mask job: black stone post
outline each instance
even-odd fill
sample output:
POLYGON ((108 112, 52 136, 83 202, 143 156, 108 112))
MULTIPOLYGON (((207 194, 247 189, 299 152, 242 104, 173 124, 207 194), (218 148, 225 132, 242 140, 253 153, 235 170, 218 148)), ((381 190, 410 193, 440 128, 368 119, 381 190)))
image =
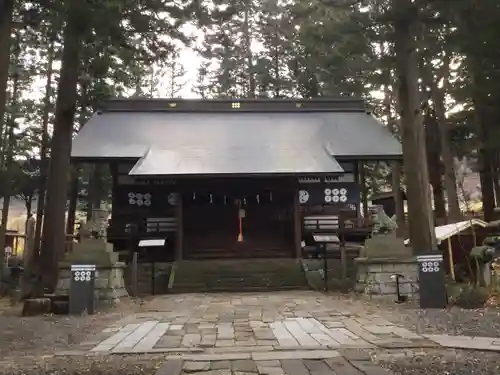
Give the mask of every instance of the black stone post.
POLYGON ((94 312, 95 300, 94 293, 96 265, 71 265, 71 276, 69 298, 69 315, 79 315, 84 313, 93 314, 94 312))
POLYGON ((421 308, 436 308, 440 309, 446 307, 448 302, 447 297, 447 292, 446 288, 444 267, 442 254, 436 253, 431 253, 429 254, 417 256, 417 259, 419 267, 419 283, 420 305, 421 308))

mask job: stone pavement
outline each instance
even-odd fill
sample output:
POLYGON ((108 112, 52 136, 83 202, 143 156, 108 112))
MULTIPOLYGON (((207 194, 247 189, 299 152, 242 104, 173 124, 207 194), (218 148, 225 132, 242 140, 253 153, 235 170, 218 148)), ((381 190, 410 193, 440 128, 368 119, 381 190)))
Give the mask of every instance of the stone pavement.
POLYGON ((176 375, 196 373, 198 375, 307 375, 387 375, 393 373, 376 365, 366 358, 357 358, 347 359, 341 356, 323 360, 304 360, 296 359, 274 360, 260 360, 256 361, 250 360, 220 361, 184 361, 180 359, 167 360, 155 375, 176 375))
POLYGON ((500 338, 481 337, 463 336, 437 335, 423 335, 427 338, 442 347, 456 349, 476 350, 487 351, 493 351, 500 352, 500 338))
POLYGON ((116 355, 141 354, 162 355, 165 361, 156 375, 294 375, 390 375, 390 371, 372 363, 373 354, 421 351, 425 348, 455 348, 500 351, 500 339, 476 338, 441 335, 419 335, 392 323, 379 315, 381 310, 370 304, 340 296, 334 296, 308 291, 257 293, 255 294, 194 294, 159 296, 144 304, 141 312, 128 315, 98 334, 69 351, 56 353, 56 355, 116 355))
POLYGON ((435 342, 395 325, 370 311, 361 303, 343 298, 337 298, 314 292, 296 291, 288 292, 257 294, 231 294, 175 295, 156 297, 145 306, 145 312, 129 315, 98 335, 81 344, 76 351, 100 354, 165 353, 167 358, 198 361, 253 360, 325 359, 337 357, 340 349, 412 348, 433 347, 438 346, 435 342))

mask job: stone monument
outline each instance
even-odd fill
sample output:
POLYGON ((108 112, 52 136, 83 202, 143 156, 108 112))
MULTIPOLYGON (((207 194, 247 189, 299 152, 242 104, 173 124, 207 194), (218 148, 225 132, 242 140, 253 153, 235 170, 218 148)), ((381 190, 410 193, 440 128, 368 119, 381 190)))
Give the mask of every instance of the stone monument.
POLYGON ((419 266, 411 248, 405 245, 404 239, 396 237, 397 224, 385 214, 382 206, 376 206, 371 209, 373 225, 372 237, 366 240, 359 257, 355 259, 357 270, 356 291, 373 297, 390 299, 395 300, 398 293, 397 285, 399 282, 399 293, 409 299, 414 300, 418 298, 418 278, 419 266))
POLYGON ((81 225, 80 232, 80 243, 73 243, 73 250, 65 255, 64 259, 60 264, 59 279, 56 294, 67 295, 69 290, 71 276, 70 265, 81 264, 96 265, 95 295, 96 299, 106 301, 115 302, 122 297, 128 296, 125 286, 124 277, 125 263, 118 261, 118 254, 113 251, 113 245, 107 242, 106 235, 106 230, 108 214, 107 210, 103 208, 97 208, 92 211, 92 217, 90 221, 81 225))

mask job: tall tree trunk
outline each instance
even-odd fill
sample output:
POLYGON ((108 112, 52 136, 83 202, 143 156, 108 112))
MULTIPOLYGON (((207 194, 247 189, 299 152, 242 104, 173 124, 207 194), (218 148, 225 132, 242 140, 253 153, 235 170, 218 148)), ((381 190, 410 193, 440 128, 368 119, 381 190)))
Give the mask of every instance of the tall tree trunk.
MULTIPOLYGON (((468 71, 471 82, 472 100, 474 108, 474 123, 477 137, 479 142, 478 159, 484 217, 485 221, 490 221, 495 220, 495 199, 492 169, 492 161, 495 156, 491 149, 490 130, 491 122, 494 121, 495 116, 491 114, 491 108, 496 108, 497 102, 492 102, 487 87, 491 84, 485 79, 483 57, 484 49, 477 47, 483 44, 477 43, 468 42, 465 53, 467 60, 468 71)), ((481 7, 483 0, 472 0, 467 3, 468 7, 459 14, 459 20, 464 31, 473 38, 481 35, 484 30, 481 17, 482 13, 485 9, 481 7)))
MULTIPOLYGON (((76 214, 78 201, 79 183, 79 177, 82 169, 80 165, 75 165, 71 170, 71 178, 69 202, 67 219, 66 232, 68 234, 74 234, 74 229, 76 218, 76 214)), ((88 85, 85 81, 82 83, 80 83, 81 89, 81 95, 79 99, 80 109, 78 119, 78 131, 80 131, 84 124, 86 120, 86 112, 88 101, 88 97, 89 93, 88 89, 88 85)), ((84 67, 85 71, 89 67, 84 67)))
POLYGON ((17 69, 19 61, 20 50, 19 39, 18 35, 15 50, 14 62, 15 64, 15 70, 13 74, 13 88, 11 104, 13 111, 8 123, 7 144, 3 157, 4 156, 5 165, 0 164, 0 171, 3 175, 3 179, 4 183, 2 196, 3 200, 0 227, 0 279, 1 281, 4 271, 5 249, 5 238, 7 230, 9 212, 12 189, 12 171, 14 156, 14 148, 16 141, 15 137, 16 117, 18 113, 19 95, 19 73, 17 69))
MULTIPOLYGON (((455 171, 455 164, 450 142, 449 124, 446 116, 445 99, 445 95, 444 88, 440 88, 435 79, 431 78, 429 82, 436 115, 438 122, 438 130, 440 142, 441 155, 444 166, 444 184, 447 196, 448 210, 448 218, 450 222, 458 222, 462 217, 459 204, 457 187, 457 183, 455 171)), ((440 78, 444 80, 445 84, 449 81, 449 58, 445 58, 443 63, 444 65, 444 71, 440 78)))
POLYGON ((481 65, 477 57, 473 56, 469 58, 469 64, 471 72, 471 77, 473 92, 474 115, 476 132, 480 143, 479 156, 480 179, 484 216, 485 221, 491 221, 495 220, 495 215, 494 211, 495 205, 495 198, 493 178, 492 167, 493 154, 488 144, 490 135, 488 120, 487 99, 482 91, 482 77, 480 69, 481 65))
POLYGON ((401 119, 400 124, 402 136, 404 156, 404 164, 407 187, 410 243, 416 254, 433 249, 434 239, 434 232, 429 200, 430 195, 428 171, 426 157, 425 139, 421 113, 420 97, 418 81, 418 64, 416 48, 415 34, 418 24, 418 7, 410 0, 393 0, 395 48, 396 60, 396 73, 398 80, 398 97, 401 119))
POLYGON ((439 137, 435 137, 438 132, 439 134, 438 126, 439 127, 437 119, 433 115, 433 113, 427 112, 425 118, 426 130, 425 128, 426 138, 427 154, 429 175, 430 183, 432 187, 432 191, 434 203, 435 218, 440 220, 440 224, 444 224, 447 218, 446 203, 445 204, 442 176, 443 169, 441 161, 441 145, 439 137))
POLYGON ((54 130, 47 186, 45 221, 42 238, 41 261, 43 267, 42 280, 42 285, 45 290, 53 291, 57 283, 58 275, 58 265, 60 258, 64 252, 65 238, 65 215, 68 192, 68 181, 70 169, 70 159, 74 117, 76 108, 78 76, 80 61, 80 54, 82 46, 82 37, 87 29, 87 1, 77 0, 68 0, 68 15, 63 37, 64 45, 61 64, 61 68, 56 105, 54 130))
POLYGON ((252 0, 246 0, 244 14, 244 30, 245 46, 247 57, 247 65, 248 73, 247 71, 248 79, 248 85, 247 98, 255 98, 256 92, 256 82, 253 64, 253 57, 251 47, 251 36, 250 23, 252 0))
POLYGON ((0 137, 4 135, 5 114, 7 95, 7 85, 9 68, 11 35, 12 27, 12 21, 14 4, 14 0, 0 0, 0 79, 0 137))
MULTIPOLYGON (((391 174, 391 183, 392 187, 395 210, 396 221, 398 225, 397 235, 401 236, 405 235, 405 220, 404 203, 401 186, 402 168, 401 161, 395 161, 392 163, 391 174)), ((393 115, 393 93, 390 88, 391 86, 395 86, 392 77, 392 73, 391 69, 386 69, 384 72, 384 101, 383 99, 384 110, 387 117, 387 125, 389 130, 394 134, 400 135, 401 133, 400 127, 397 119, 393 115)), ((383 42, 380 45, 381 51, 385 50, 383 42)), ((399 112, 397 107, 395 112, 399 112)))
POLYGON ((495 197, 491 161, 491 153, 487 146, 484 143, 488 136, 489 130, 488 132, 486 121, 481 113, 479 101, 475 101, 475 119, 476 126, 480 141, 482 144, 479 153, 480 179, 484 218, 485 221, 492 221, 496 219, 494 210, 495 208, 495 197))
POLYGON ((429 171, 430 183, 432 187, 432 192, 434 203, 435 218, 440 220, 440 224, 444 224, 447 220, 446 203, 444 197, 444 191, 442 181, 442 172, 441 163, 439 155, 440 154, 433 151, 429 151, 428 158, 428 165, 429 171))
POLYGON ((51 109, 52 83, 54 52, 54 42, 51 36, 49 42, 47 56, 47 66, 44 105, 42 117, 42 133, 40 149, 41 158, 40 177, 40 183, 38 192, 38 196, 36 216, 35 239, 34 238, 35 248, 34 253, 36 265, 40 251, 42 227, 44 211, 47 179, 47 175, 49 164, 48 152, 49 142, 48 126, 51 109))
POLYGON ((76 217, 76 213, 78 198, 79 184, 79 178, 80 168, 75 166, 72 170, 71 177, 71 186, 69 196, 70 196, 68 210, 66 228, 66 234, 73 235, 74 233, 74 229, 76 217))
POLYGON ((281 87, 280 64, 280 59, 279 42, 280 44, 279 38, 278 31, 276 31, 275 36, 274 43, 275 41, 274 50, 274 55, 273 59, 274 63, 274 88, 273 86, 274 93, 274 97, 276 98, 280 98, 281 96, 281 87))
MULTIPOLYGON (((12 20, 14 4, 14 0, 0 0, 0 82, 0 139, 4 140, 5 115, 7 95, 7 85, 9 68, 10 54, 10 48, 12 24, 12 20)), ((4 267, 3 268, 4 261, 5 241, 6 223, 2 226, 3 220, 0 224, 0 277, 3 273, 4 267)), ((2 142, 0 142, 0 155, 3 155, 4 148, 2 142)), ((0 173, 2 173, 3 166, 0 162, 0 173)))
POLYGON ((393 196, 395 209, 396 222, 398 226, 397 235, 401 237, 404 233, 405 224, 404 203, 402 191, 401 186, 401 161, 394 161, 392 165, 392 171, 391 175, 393 196))

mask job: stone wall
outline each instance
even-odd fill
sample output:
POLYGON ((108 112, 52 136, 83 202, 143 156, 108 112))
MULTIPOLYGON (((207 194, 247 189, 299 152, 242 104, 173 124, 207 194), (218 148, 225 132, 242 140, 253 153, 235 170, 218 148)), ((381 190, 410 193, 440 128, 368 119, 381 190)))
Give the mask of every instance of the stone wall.
POLYGON ((358 258, 355 260, 357 268, 356 291, 367 295, 374 298, 385 298, 395 300, 397 293, 396 281, 393 275, 400 274, 405 278, 400 278, 399 283, 400 291, 401 295, 407 296, 409 300, 417 300, 419 287, 418 282, 418 277, 419 267, 415 258, 403 259, 395 259, 387 258, 383 259, 369 258, 358 258))
MULTIPOLYGON (((124 276, 124 265, 120 263, 115 265, 106 267, 100 266, 96 266, 95 295, 96 300, 113 302, 123 297, 127 297, 128 293, 125 287, 124 276)), ((71 273, 69 265, 61 265, 59 273, 59 280, 56 291, 56 295, 68 295, 71 281, 71 273)))

